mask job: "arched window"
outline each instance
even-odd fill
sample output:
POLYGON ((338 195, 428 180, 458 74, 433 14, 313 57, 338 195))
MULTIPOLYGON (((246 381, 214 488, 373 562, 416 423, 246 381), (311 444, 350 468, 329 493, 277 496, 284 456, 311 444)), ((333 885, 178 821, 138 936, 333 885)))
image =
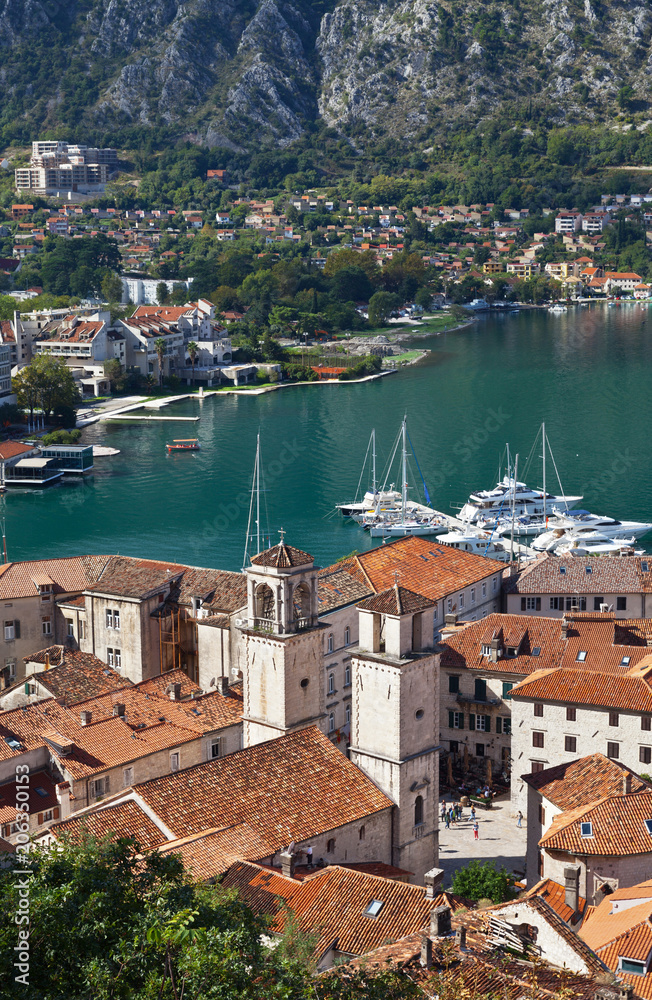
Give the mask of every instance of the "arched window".
POLYGON ((334 648, 334 640, 333 635, 334 634, 330 633, 327 638, 327 651, 328 653, 332 653, 334 648))
POLYGON ((275 617, 275 602, 273 592, 269 586, 265 584, 260 584, 256 590, 256 618, 263 619, 269 621, 273 621, 275 617))
POLYGON ((359 830, 359 840, 364 842, 366 834, 365 827, 366 826, 362 825, 359 830))
POLYGON ((295 587, 293 591, 292 598, 293 619, 296 623, 303 619, 310 617, 310 612, 311 598, 310 591, 307 585, 303 583, 295 587))
POLYGON ((330 733, 334 732, 335 728, 334 714, 332 712, 329 716, 329 733, 330 733))
POLYGON ((420 795, 418 795, 415 800, 414 813, 414 825, 417 826, 423 824, 424 820, 423 807, 423 797, 420 795))
POLYGON ((328 676, 328 694, 333 694, 335 690, 335 683, 334 674, 330 673, 328 676))
POLYGON ((344 633, 344 643, 347 647, 350 643, 350 628, 346 626, 344 633))
POLYGON ((335 850, 335 840, 336 839, 332 838, 328 840, 326 849, 328 853, 332 854, 335 850))

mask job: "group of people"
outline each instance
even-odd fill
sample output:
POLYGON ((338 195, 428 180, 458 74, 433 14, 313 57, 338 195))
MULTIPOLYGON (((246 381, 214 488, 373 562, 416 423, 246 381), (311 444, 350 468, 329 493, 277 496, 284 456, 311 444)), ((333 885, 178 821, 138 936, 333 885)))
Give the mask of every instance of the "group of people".
MULTIPOLYGON (((441 806, 441 820, 445 825, 447 829, 461 821, 463 818, 463 806, 459 803, 453 803, 449 806, 444 799, 441 806)), ((479 824, 477 819, 475 806, 473 804, 470 811, 474 840, 479 840, 479 824)))

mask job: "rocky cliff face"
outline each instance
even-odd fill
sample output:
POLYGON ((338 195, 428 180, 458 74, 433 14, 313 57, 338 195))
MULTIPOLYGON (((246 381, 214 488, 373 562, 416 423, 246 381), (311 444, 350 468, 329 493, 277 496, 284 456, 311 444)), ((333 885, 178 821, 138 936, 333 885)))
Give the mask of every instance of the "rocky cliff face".
POLYGON ((74 111, 101 127, 116 124, 171 125, 201 141, 243 149, 291 143, 318 114, 335 128, 353 132, 363 144, 365 135, 389 135, 401 139, 422 138, 457 119, 473 124, 501 106, 543 101, 559 122, 589 120, 615 114, 618 91, 630 84, 639 110, 644 110, 650 97, 652 15, 649 4, 632 0, 469 0, 339 0, 318 8, 305 0, 55 0, 0 0, 0 75, 8 95, 2 120, 10 122, 13 106, 26 108, 26 95, 34 94, 22 116, 39 128, 65 123, 71 87, 81 94, 74 111), (33 54, 54 46, 60 55, 59 67, 76 66, 74 83, 67 85, 66 68, 58 69, 61 79, 34 74, 33 54))

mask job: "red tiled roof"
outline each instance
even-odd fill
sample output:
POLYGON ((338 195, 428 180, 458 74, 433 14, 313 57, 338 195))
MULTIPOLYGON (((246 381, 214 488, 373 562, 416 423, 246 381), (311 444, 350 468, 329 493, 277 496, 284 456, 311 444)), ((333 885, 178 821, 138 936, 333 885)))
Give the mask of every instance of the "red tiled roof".
POLYGON ((652 835, 645 826, 646 819, 652 822, 652 791, 647 790, 628 795, 619 794, 564 812, 557 816, 539 842, 547 851, 558 850, 581 855, 620 856, 641 854, 652 855, 652 835), (592 823, 592 836, 582 837, 581 823, 592 823))
POLYGON ((630 776, 632 792, 637 793, 649 790, 649 786, 623 764, 598 753, 548 768, 539 772, 521 776, 524 781, 561 810, 568 810, 590 804, 611 795, 616 795, 622 792, 626 776, 630 776))
POLYGON ((95 585, 89 588, 93 592, 129 597, 141 598, 148 594, 170 587, 172 599, 185 606, 190 606, 192 597, 199 597, 215 611, 230 613, 246 605, 246 577, 239 573, 194 567, 171 563, 113 555, 107 562, 95 585))
POLYGON ((0 566, 0 600, 9 600, 22 597, 33 596, 39 592, 34 582, 34 575, 45 574, 55 581, 54 591, 58 593, 69 593, 82 592, 96 581, 109 560, 109 556, 92 556, 85 556, 17 562, 13 562, 0 566))
POLYGON ((252 557, 251 561, 253 565, 268 566, 279 568, 288 568, 314 564, 314 560, 312 556, 294 547, 281 543, 267 550, 252 557))
POLYGON ((9 440, 0 443, 0 459, 5 461, 15 457, 29 453, 35 450, 33 446, 24 444, 13 440, 9 440))
POLYGON ((226 872, 234 863, 244 860, 256 860, 266 854, 269 849, 267 842, 261 838, 253 827, 246 823, 238 823, 228 827, 214 830, 210 829, 176 840, 160 844, 155 848, 159 854, 179 854, 186 870, 197 880, 209 881, 226 872))
POLYGON ((107 836, 114 838, 133 836, 143 850, 149 849, 166 840, 163 833, 135 800, 127 801, 104 807, 78 816, 74 816, 51 827, 48 832, 58 839, 70 838, 73 843, 78 844, 87 836, 101 839, 107 836))
MULTIPOLYGON (((521 698, 564 703, 645 713, 652 713, 652 686, 643 676, 635 676, 630 673, 622 675, 597 669, 577 669, 586 666, 578 663, 576 668, 569 667, 535 673, 515 686, 511 692, 513 700, 521 698)), ((646 651, 638 649, 639 653, 646 651)))
POLYGON ((433 606, 432 601, 401 586, 396 585, 387 590, 363 600, 358 607, 364 610, 395 616, 399 615, 419 612, 433 606))
POLYGON ((504 586, 505 592, 526 595, 539 594, 543 595, 630 594, 652 591, 652 560, 634 556, 626 558, 615 556, 607 556, 596 559, 592 557, 584 558, 546 554, 525 567, 521 572, 506 580, 504 586), (651 568, 646 573, 640 565, 646 561, 651 568), (592 572, 587 573, 588 566, 592 572))
POLYGON ((213 827, 233 825, 245 818, 267 845, 267 852, 271 854, 294 840, 302 841, 391 807, 393 803, 318 730, 313 727, 236 752, 225 757, 136 786, 139 795, 163 820, 170 829, 183 836, 213 827))
POLYGON ((561 660, 564 644, 561 638, 561 620, 544 618, 537 616, 508 615, 495 613, 477 622, 470 622, 452 634, 447 635, 442 644, 441 664, 442 668, 492 670, 527 675, 544 668, 557 666, 561 660), (490 644, 493 639, 499 639, 501 655, 496 663, 482 653, 482 646, 490 644), (516 649, 518 653, 514 656, 504 656, 506 648, 516 649), (535 649, 539 650, 538 655, 532 655, 535 649))
POLYGON ((39 683, 48 690, 53 698, 62 698, 69 704, 130 687, 133 683, 92 654, 60 646, 52 646, 24 658, 28 671, 30 664, 45 664, 47 655, 50 659, 50 668, 34 674, 39 683))
POLYGON ((577 922, 583 914, 586 906, 586 899, 579 897, 578 902, 578 917, 565 900, 565 887, 551 879, 543 879, 527 892, 520 896, 518 900, 524 900, 535 896, 544 899, 548 904, 561 918, 566 923, 572 926, 577 922))
POLYGON ((318 577, 318 605, 320 614, 361 600, 373 593, 372 589, 344 570, 339 570, 337 566, 321 570, 318 577))

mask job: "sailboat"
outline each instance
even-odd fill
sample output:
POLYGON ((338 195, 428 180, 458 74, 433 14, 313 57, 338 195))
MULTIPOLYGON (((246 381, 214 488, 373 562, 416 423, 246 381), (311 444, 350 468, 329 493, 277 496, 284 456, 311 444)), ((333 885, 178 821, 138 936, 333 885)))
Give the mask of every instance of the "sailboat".
POLYGON ((261 534, 260 508, 261 478, 260 434, 258 433, 253 474, 245 547, 243 562, 243 572, 249 564, 251 558, 250 547, 253 543, 255 537, 255 548, 252 555, 256 555, 262 551, 262 544, 264 544, 264 538, 261 534), (255 501, 255 534, 251 531, 254 508, 255 501))
POLYGON ((445 523, 442 518, 430 513, 428 508, 424 508, 414 503, 410 504, 407 498, 408 485, 407 480, 407 417, 404 416, 401 429, 402 451, 402 482, 400 511, 382 514, 378 511, 369 528, 371 537, 402 537, 410 535, 434 535, 441 531, 445 523))
POLYGON ((380 490, 377 488, 376 467, 376 438, 375 427, 372 431, 356 492, 357 497, 360 487, 370 450, 372 462, 372 480, 371 489, 366 491, 361 501, 355 500, 336 505, 336 509, 340 510, 341 514, 346 517, 354 517, 363 515, 378 505, 395 505, 401 500, 401 494, 393 489, 393 483, 388 490, 384 488, 380 490))

